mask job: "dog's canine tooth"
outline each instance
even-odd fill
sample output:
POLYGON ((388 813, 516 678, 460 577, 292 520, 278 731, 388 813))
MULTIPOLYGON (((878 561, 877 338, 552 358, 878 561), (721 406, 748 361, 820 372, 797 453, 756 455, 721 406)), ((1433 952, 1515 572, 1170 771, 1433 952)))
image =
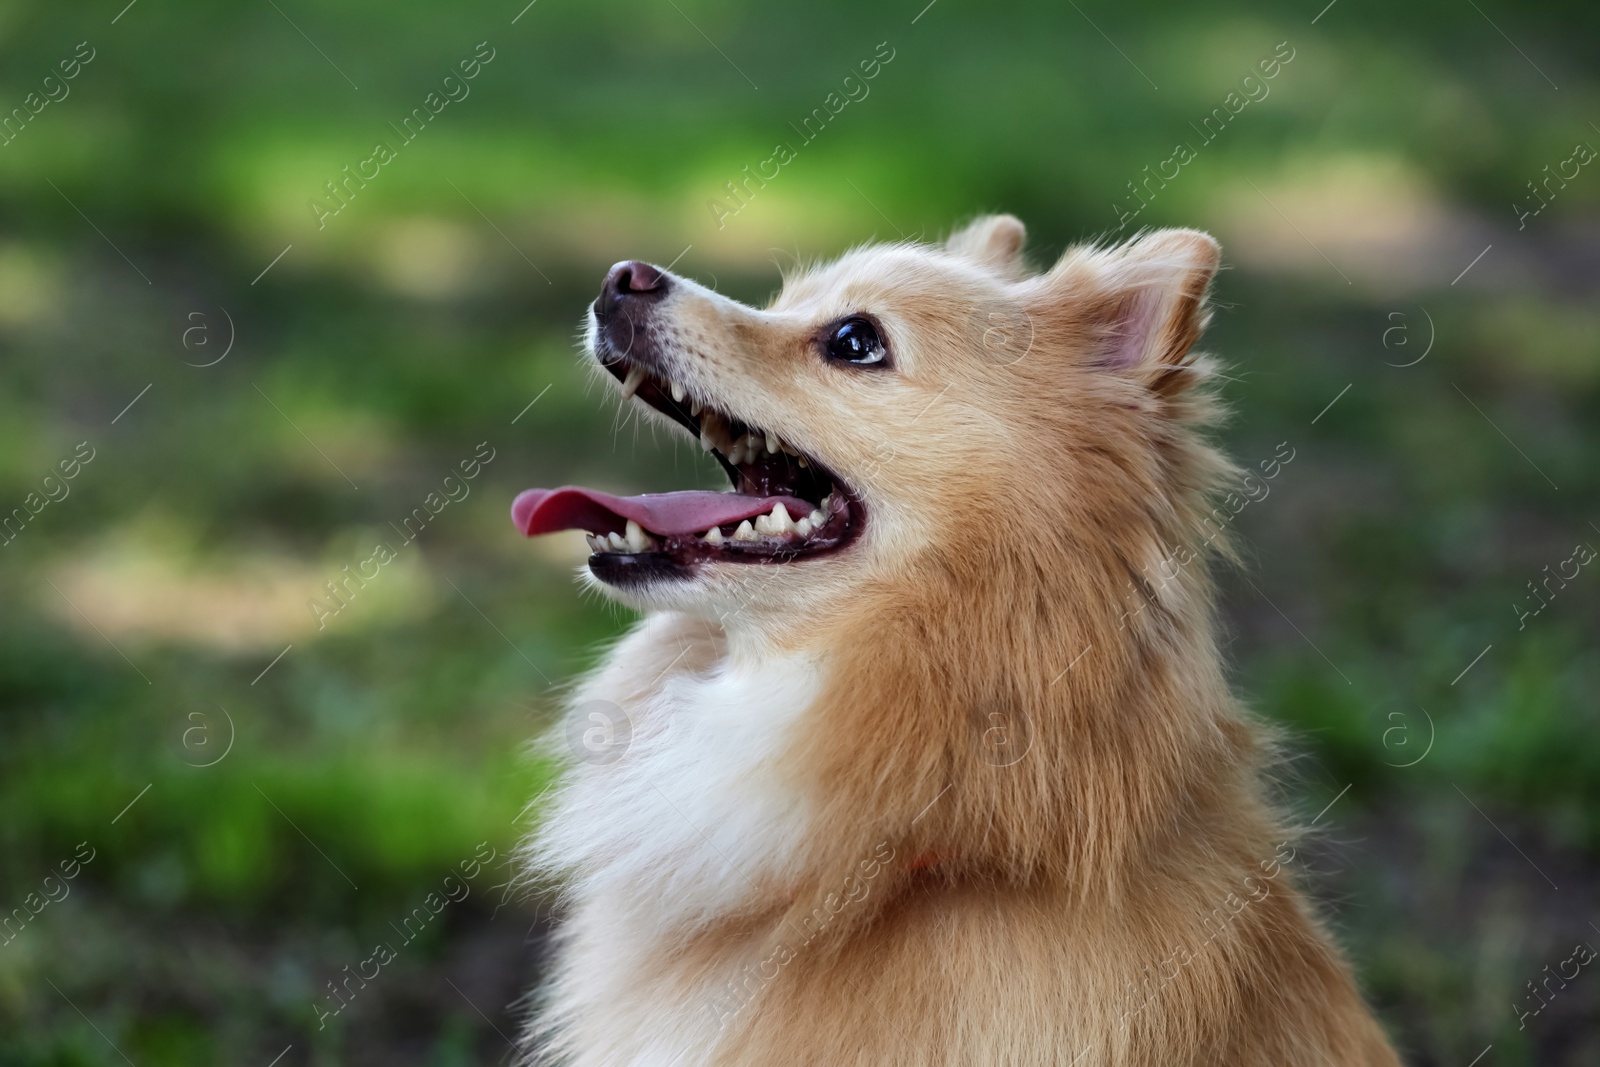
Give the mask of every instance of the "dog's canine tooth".
POLYGON ((626 526, 626 545, 631 552, 642 552, 654 547, 654 540, 644 532, 641 526, 635 520, 628 520, 626 526))
POLYGON ((751 542, 759 540, 759 535, 752 526, 750 521, 747 519, 740 523, 732 536, 734 540, 746 542, 751 542))
POLYGON ((645 379, 646 374, 643 368, 636 365, 629 369, 622 385, 622 398, 624 402, 631 399, 645 379))
POLYGON ((701 429, 703 439, 710 442, 712 448, 727 455, 733 444, 728 428, 720 416, 714 412, 708 412, 702 420, 701 429))
POLYGON ((759 533, 770 536, 779 536, 789 533, 794 527, 790 517, 784 505, 780 502, 774 506, 770 514, 758 516, 755 521, 754 528, 759 533))
POLYGON ((682 402, 686 395, 686 391, 684 387, 675 381, 670 383, 670 392, 672 397, 675 402, 682 402))
POLYGON ((709 544, 718 545, 723 542, 723 536, 719 527, 714 526, 706 531, 703 537, 704 542, 709 544))

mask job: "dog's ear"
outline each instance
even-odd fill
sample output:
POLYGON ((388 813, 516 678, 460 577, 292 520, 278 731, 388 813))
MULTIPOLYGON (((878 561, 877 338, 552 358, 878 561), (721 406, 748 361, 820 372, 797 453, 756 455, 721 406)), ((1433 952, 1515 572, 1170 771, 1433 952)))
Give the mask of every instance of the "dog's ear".
POLYGON ((1064 312, 1074 327, 1089 336, 1089 358, 1094 364, 1114 371, 1135 373, 1161 391, 1180 384, 1187 357, 1210 319, 1205 299, 1220 262, 1220 245, 1208 234, 1190 229, 1162 229, 1143 235, 1113 249, 1069 251, 1045 279, 1044 298, 1064 312))
POLYGON ((945 242, 945 247, 950 251, 1008 275, 1020 274, 1023 267, 1021 254, 1026 234, 1024 225, 1018 218, 1008 214, 979 216, 966 226, 952 234, 945 242))

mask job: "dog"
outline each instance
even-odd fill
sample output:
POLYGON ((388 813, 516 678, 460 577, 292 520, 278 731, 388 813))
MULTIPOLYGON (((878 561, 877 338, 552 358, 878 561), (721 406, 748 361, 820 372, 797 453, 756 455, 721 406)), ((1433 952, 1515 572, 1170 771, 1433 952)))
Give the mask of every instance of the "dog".
POLYGON ((1180 228, 1148 232, 1117 246, 1075 246, 1044 272, 1029 269, 1018 219, 983 216, 939 244, 868 245, 789 278, 766 310, 745 306, 670 272, 634 260, 613 266, 585 321, 587 355, 631 410, 699 442, 729 476, 733 490, 616 496, 576 487, 521 493, 512 516, 525 535, 583 529, 592 548, 584 580, 644 615, 572 694, 572 760, 523 854, 533 879, 564 879, 566 916, 523 1055, 577 1067, 991 1065, 1306 1067, 1399 1064, 1331 938, 1296 885, 1292 829, 1274 812, 1264 780, 1274 744, 1229 690, 1218 645, 1207 557, 1223 540, 1203 535, 1214 498, 1240 474, 1205 437, 1219 418, 1212 361, 1195 353, 1221 251, 1210 235, 1180 228))

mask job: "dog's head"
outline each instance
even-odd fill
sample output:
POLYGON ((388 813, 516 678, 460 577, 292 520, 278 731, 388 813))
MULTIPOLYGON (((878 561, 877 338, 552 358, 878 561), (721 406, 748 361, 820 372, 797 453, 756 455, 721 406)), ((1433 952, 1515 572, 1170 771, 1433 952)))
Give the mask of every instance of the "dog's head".
MULTIPOLYGON (((1193 383, 1204 371, 1189 352, 1205 321, 1204 298, 1218 263, 1218 245, 1202 232, 1163 229, 1116 247, 1075 247, 1046 273, 1030 274, 1022 258, 1023 224, 1004 215, 981 218, 941 245, 871 245, 791 278, 765 310, 743 305, 678 276, 636 261, 613 266, 586 318, 590 355, 651 418, 694 437, 728 472, 732 493, 680 492, 621 498, 582 489, 532 490, 519 496, 513 514, 525 534, 584 528, 596 550, 587 567, 602 588, 635 605, 704 611, 724 619, 834 611, 855 592, 920 568, 1097 553, 1120 530, 1154 530, 1186 507, 1184 496, 1203 490, 1207 475, 1180 460, 1193 383)), ((1150 545, 1116 548, 1136 556, 1150 545)))

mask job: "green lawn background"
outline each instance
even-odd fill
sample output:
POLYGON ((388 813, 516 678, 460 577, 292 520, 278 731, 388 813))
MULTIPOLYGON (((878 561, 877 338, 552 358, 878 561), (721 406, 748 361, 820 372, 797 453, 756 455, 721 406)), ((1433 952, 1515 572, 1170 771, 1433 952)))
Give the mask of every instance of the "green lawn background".
POLYGON ((0 116, 22 107, 0 146, 0 516, 27 509, 0 551, 0 904, 25 911, 83 842, 94 857, 0 948, 0 1064, 268 1064, 321 1064, 502 1062, 517 1024, 513 999, 537 977, 548 906, 504 892, 524 806, 549 776, 526 743, 548 723, 561 688, 628 619, 574 587, 577 540, 526 543, 506 512, 518 489, 576 481, 629 491, 718 482, 698 452, 620 422, 573 350, 579 319, 609 262, 643 257, 759 303, 785 268, 871 238, 935 237, 982 209, 1018 213, 1041 263, 1074 241, 1112 235, 1131 190, 1188 144, 1193 154, 1131 225, 1200 225, 1226 249, 1209 346, 1228 363, 1229 449, 1251 463, 1288 442, 1296 458, 1238 518, 1251 566, 1224 583, 1230 657, 1252 706, 1293 731, 1284 796, 1326 833, 1307 860, 1367 987, 1413 1063, 1463 1065, 1492 1042, 1495 1065, 1592 1063, 1600 1053, 1600 979, 1585 973, 1520 1028, 1514 1002, 1595 929, 1600 839, 1599 576, 1584 567, 1528 619, 1530 589, 1600 536, 1596 462, 1600 431, 1600 167, 1529 190, 1600 139, 1595 47, 1600 9, 1581 3, 1372 2, 755 4, 700 0, 440 4, 97 2, 80 6, 0 4, 0 116), (332 1022, 319 1030, 315 1004, 485 841, 498 858, 332 1022), (383 539, 396 557, 336 615, 307 607, 383 539), (394 529, 482 448, 494 455, 412 543, 394 529), (382 143, 394 156, 336 205, 326 189, 382 143), (737 202, 726 188, 782 145, 793 157, 737 202), (434 94, 448 100, 409 143, 395 128, 434 94))

